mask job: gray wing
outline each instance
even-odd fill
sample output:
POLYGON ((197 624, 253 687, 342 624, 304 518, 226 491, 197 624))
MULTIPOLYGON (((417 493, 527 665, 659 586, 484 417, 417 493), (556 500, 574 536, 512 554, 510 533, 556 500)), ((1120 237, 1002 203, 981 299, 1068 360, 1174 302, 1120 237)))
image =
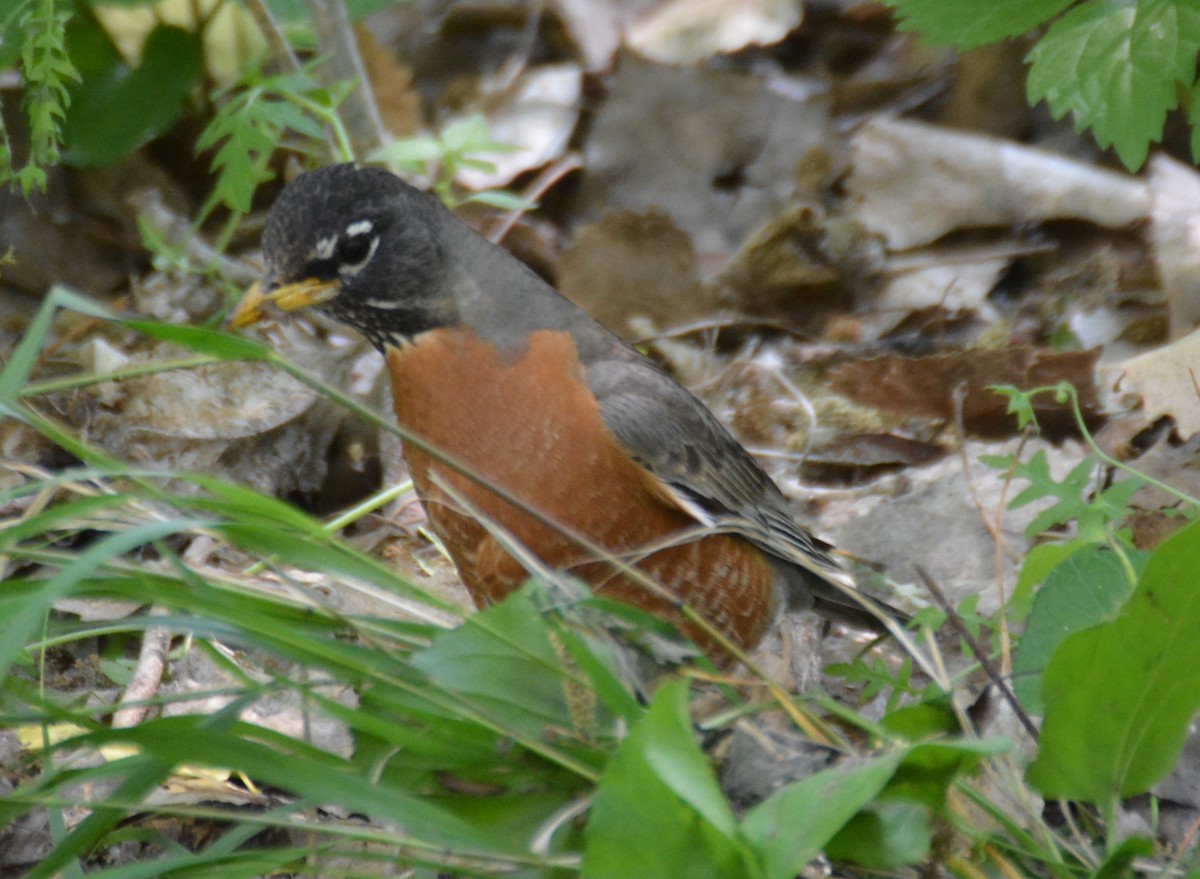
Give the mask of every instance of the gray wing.
POLYGON ((703 524, 730 529, 772 556, 788 587, 788 602, 793 607, 809 607, 854 624, 878 628, 878 621, 847 593, 853 590, 853 581, 829 553, 830 547, 796 523, 779 488, 700 401, 648 361, 638 358, 593 361, 585 367, 586 381, 597 400, 604 423, 631 457, 654 475, 676 499, 679 506, 703 524))

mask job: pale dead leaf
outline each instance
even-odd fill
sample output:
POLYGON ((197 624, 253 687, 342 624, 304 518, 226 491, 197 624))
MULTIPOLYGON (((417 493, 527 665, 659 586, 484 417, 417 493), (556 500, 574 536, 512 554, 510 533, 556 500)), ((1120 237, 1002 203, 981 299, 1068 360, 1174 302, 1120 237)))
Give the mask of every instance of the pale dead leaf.
POLYGON ((958 229, 1005 226, 1049 219, 1080 219, 1108 228, 1121 228, 1146 218, 1151 205, 1147 185, 1133 177, 1074 161, 1063 156, 997 138, 959 132, 926 124, 879 118, 861 127, 852 141, 853 168, 846 184, 858 221, 883 237, 890 249, 900 250, 931 242, 958 229))
POLYGON ((1150 235, 1154 256, 1167 302, 1171 338, 1179 338, 1200 324, 1200 177, 1195 170, 1161 154, 1156 154, 1150 162, 1148 184, 1151 197, 1150 235))
POLYGON ((694 64, 716 55, 734 52, 749 46, 764 46, 779 42, 802 22, 802 7, 797 0, 669 0, 637 23, 629 32, 628 44, 645 57, 664 63, 677 64, 694 64))
POLYGON ((1103 372, 1112 391, 1120 395, 1139 394, 1146 418, 1152 419, 1164 415, 1170 416, 1175 420, 1178 433, 1185 440, 1200 432, 1200 329, 1170 344, 1104 368, 1103 372))
POLYGON ((267 45, 252 17, 242 4, 226 3, 221 0, 162 0, 151 5, 98 4, 93 11, 113 40, 126 62, 133 66, 139 65, 143 45, 150 32, 161 23, 193 31, 199 26, 197 19, 203 20, 203 37, 205 65, 210 76, 220 85, 236 81, 249 61, 262 55, 267 45))

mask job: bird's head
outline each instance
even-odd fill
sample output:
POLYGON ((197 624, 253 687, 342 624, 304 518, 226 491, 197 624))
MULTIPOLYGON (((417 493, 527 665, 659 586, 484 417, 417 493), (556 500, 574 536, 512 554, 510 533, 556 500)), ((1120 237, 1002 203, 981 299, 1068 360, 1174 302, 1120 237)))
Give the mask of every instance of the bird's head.
POLYGON ((441 242, 442 209, 433 198, 408 185, 386 170, 342 164, 303 174, 286 186, 269 211, 262 239, 266 271, 263 280, 246 292, 229 319, 230 328, 244 327, 264 319, 272 306, 286 312, 315 306, 360 331, 380 348, 453 321, 453 301, 445 294, 446 254, 441 242))

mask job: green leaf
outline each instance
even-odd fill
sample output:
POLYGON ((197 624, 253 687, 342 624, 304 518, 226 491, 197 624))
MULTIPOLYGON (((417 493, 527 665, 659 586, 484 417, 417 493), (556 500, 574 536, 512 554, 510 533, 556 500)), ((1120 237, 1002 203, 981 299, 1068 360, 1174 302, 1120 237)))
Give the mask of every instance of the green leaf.
POLYGON ((850 861, 864 867, 885 870, 917 863, 927 857, 932 846, 933 828, 929 809, 913 803, 898 801, 876 801, 868 804, 857 814, 830 840, 825 849, 826 855, 832 859, 850 861))
POLYGON ((211 164, 218 177, 209 205, 220 202, 236 212, 248 213, 254 192, 259 185, 274 177, 268 162, 285 131, 295 131, 310 140, 320 140, 324 133, 323 122, 328 121, 337 102, 348 93, 345 89, 326 90, 309 74, 312 64, 299 71, 266 78, 254 71, 247 75, 198 138, 196 148, 198 152, 218 147, 211 164))
POLYGON ((947 694, 940 694, 926 701, 907 705, 889 712, 879 721, 882 727, 910 741, 914 741, 959 731, 961 726, 947 694))
POLYGON ((896 10, 900 20, 899 26, 901 30, 921 32, 922 36, 931 42, 949 44, 961 49, 971 48, 1022 34, 1042 24, 1072 4, 1073 0, 886 0, 896 10))
POLYGON ((185 347, 193 351, 226 360, 267 360, 273 355, 270 347, 266 344, 247 337, 233 335, 227 332, 203 328, 141 320, 123 320, 121 324, 151 337, 185 347))
POLYGON ((676 680, 660 688, 645 716, 633 728, 601 778, 587 827, 582 875, 588 879, 627 879, 639 876, 686 876, 692 879, 747 876, 746 850, 734 834, 735 821, 706 760, 696 743, 688 714, 686 686, 676 680))
POLYGON ((892 777, 905 754, 904 750, 897 750, 873 758, 864 763, 827 770, 782 788, 746 814, 742 827, 745 837, 754 845, 762 860, 766 879, 793 879, 857 813, 876 797, 892 777))
POLYGON ((1161 544, 1152 555, 1134 594, 1116 620, 1071 635, 1058 647, 1044 673, 1042 690, 1046 708, 1038 756, 1028 771, 1028 781, 1046 796, 1101 803, 1145 792, 1173 766, 1184 743, 1188 724, 1200 706, 1200 523, 1194 523, 1161 544))
MULTIPOLYGON (((1053 569, 1035 598, 1032 611, 1013 662, 1014 691, 1026 711, 1034 715, 1042 715, 1042 670, 1058 645, 1072 633, 1097 624, 1114 615, 1129 596, 1134 586, 1130 581, 1125 567, 1117 553, 1102 547, 1090 546, 1073 553, 1053 569)), ((1136 571, 1145 565, 1146 553, 1130 552, 1129 557, 1136 571)))
POLYGON ((1089 0, 1070 10, 1051 26, 1029 56, 1031 66, 1027 86, 1029 102, 1046 101, 1055 119, 1072 112, 1077 129, 1091 128, 1098 143, 1105 148, 1112 146, 1128 169, 1137 170, 1145 160, 1151 142, 1160 141, 1167 112, 1178 104, 1177 87, 1191 88, 1195 80, 1197 52, 1200 48, 1200 6, 1191 0, 1132 0, 1116 3, 1105 0, 1089 0))
POLYGON ((0 69, 8 69, 19 61, 25 37, 23 22, 25 3, 18 1, 7 4, 0 18, 0 69))
POLYGON ((202 49, 197 35, 177 27, 160 25, 150 33, 143 47, 141 64, 132 71, 117 57, 113 57, 105 70, 92 70, 71 92, 71 101, 64 123, 64 161, 78 167, 111 164, 172 127, 181 116, 187 101, 201 81, 203 74, 202 49))
MULTIPOLYGON (((58 162, 62 137, 62 122, 70 100, 68 85, 79 80, 79 75, 66 51, 63 32, 71 13, 56 6, 54 0, 34 0, 21 17, 19 27, 22 34, 21 65, 24 87, 23 106, 28 120, 30 155, 27 165, 15 174, 26 195, 34 188, 44 189, 46 184, 44 167, 58 162)), ((5 156, 12 159, 5 141, 5 156)))
POLYGON ((137 548, 174 533, 204 526, 202 521, 185 519, 172 519, 141 525, 108 535, 90 546, 43 584, 34 600, 24 601, 0 616, 0 686, 4 683, 13 668, 16 658, 42 623, 53 602, 70 595, 105 563, 137 548))
POLYGON ((463 203, 479 203, 503 210, 514 211, 526 211, 536 209, 537 203, 533 201, 503 190, 486 190, 472 195, 463 200, 463 203))
POLYGON ((58 307, 66 307, 90 316, 105 319, 112 319, 112 313, 102 305, 65 288, 55 286, 43 300, 33 320, 28 323, 20 341, 0 370, 0 402, 15 402, 40 354, 58 307))
POLYGON ((438 633, 430 647, 414 655, 412 661, 414 668, 424 671, 433 682, 448 690, 464 695, 481 713, 503 727, 536 737, 547 727, 572 728, 574 724, 567 706, 561 663, 550 642, 548 628, 526 593, 521 591, 479 613, 469 616, 460 627, 438 633))

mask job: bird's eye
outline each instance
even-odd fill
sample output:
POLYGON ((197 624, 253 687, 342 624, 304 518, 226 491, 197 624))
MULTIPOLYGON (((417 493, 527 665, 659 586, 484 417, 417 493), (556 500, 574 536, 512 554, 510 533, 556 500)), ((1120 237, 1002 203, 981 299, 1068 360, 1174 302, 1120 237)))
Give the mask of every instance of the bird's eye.
POLYGON ((336 256, 339 272, 352 274, 363 268, 374 254, 379 242, 378 236, 364 231, 357 234, 351 234, 340 237, 336 249, 336 256))
POLYGON ((362 263, 369 252, 370 242, 369 236, 363 235, 358 235, 340 240, 337 250, 338 262, 343 265, 356 265, 362 263))

